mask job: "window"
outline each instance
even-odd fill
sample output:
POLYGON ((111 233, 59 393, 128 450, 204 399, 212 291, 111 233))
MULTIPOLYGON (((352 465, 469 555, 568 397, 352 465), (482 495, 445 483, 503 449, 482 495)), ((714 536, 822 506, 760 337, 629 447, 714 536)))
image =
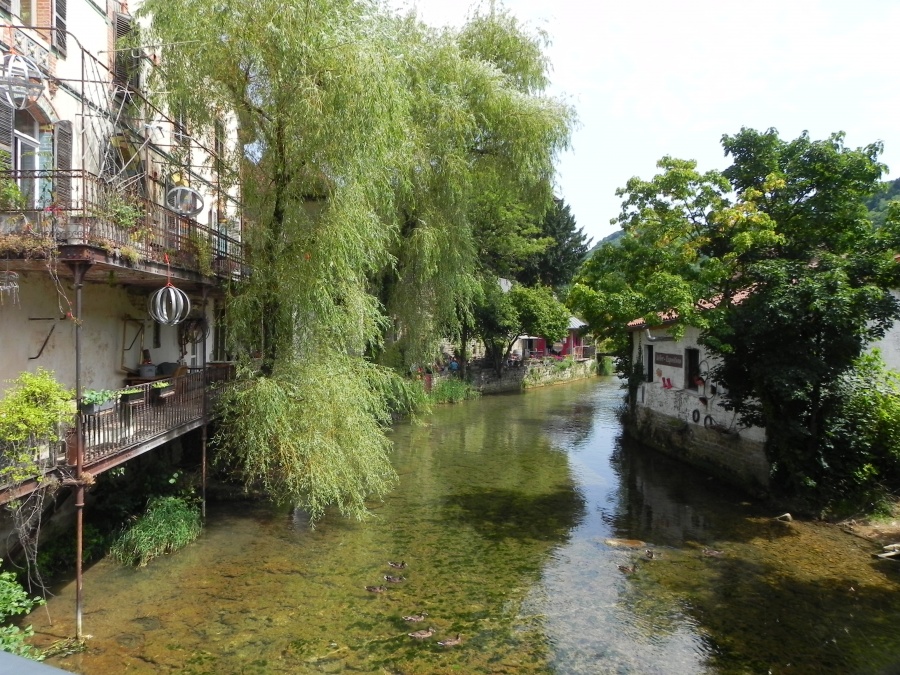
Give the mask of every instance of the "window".
POLYGON ((14 127, 12 157, 12 169, 17 173, 19 188, 26 200, 27 206, 33 206, 38 202, 37 185, 38 172, 40 168, 40 129, 38 123, 27 110, 16 110, 14 114, 14 127))
POLYGON ((653 369, 654 349, 652 345, 647 345, 645 348, 645 382, 653 382, 654 368, 653 369))
POLYGON ((692 390, 697 391, 700 386, 699 349, 691 348, 685 349, 685 378, 686 376, 685 388, 692 390))

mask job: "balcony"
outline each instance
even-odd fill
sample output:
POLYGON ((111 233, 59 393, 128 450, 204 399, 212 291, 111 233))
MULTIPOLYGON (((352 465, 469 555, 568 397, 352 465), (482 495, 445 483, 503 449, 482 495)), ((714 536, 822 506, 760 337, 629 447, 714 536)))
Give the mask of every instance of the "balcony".
POLYGON ((217 227, 205 226, 141 194, 113 189, 96 175, 83 171, 38 170, 34 171, 5 171, 0 174, 0 184, 16 184, 28 195, 46 195, 11 207, 12 199, 0 208, 0 252, 9 257, 44 258, 53 250, 61 246, 89 247, 100 252, 108 263, 124 267, 139 267, 143 265, 169 266, 208 277, 236 279, 244 275, 242 246, 238 238, 240 223, 233 224, 230 230, 223 224, 217 227))
MULTIPOLYGON (((157 382, 171 386, 167 392, 154 382, 128 386, 119 390, 107 409, 80 411, 84 440, 83 470, 93 475, 103 472, 202 426, 209 421, 209 412, 215 404, 216 395, 233 379, 233 369, 230 364, 212 364, 205 368, 190 369, 186 374, 157 382)), ((66 435, 66 441, 57 443, 35 442, 35 457, 43 473, 43 478, 28 481, 18 486, 0 486, 0 505, 34 491, 48 476, 64 479, 73 473, 77 450, 74 425, 66 435)))

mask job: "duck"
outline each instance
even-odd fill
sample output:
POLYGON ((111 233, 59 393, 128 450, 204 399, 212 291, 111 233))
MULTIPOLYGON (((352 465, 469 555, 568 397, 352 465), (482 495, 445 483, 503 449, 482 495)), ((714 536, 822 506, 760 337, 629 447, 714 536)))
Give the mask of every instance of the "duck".
POLYGON ((381 585, 379 586, 366 586, 365 589, 370 592, 377 593, 382 593, 388 590, 386 586, 381 585))
POLYGON ((398 569, 404 569, 408 566, 407 565, 404 560, 399 562, 393 561, 388 561, 388 565, 393 568, 398 569))
POLYGON ((722 557, 725 555, 724 551, 712 549, 702 549, 702 555, 709 557, 722 557))
POLYGON ((388 582, 393 583, 399 583, 405 581, 405 577, 401 576, 384 575, 384 579, 388 582))
POLYGON ((428 616, 427 612, 420 612, 422 613, 412 615, 404 616, 402 617, 404 621, 411 622, 422 622, 428 616))
POLYGON ((449 638, 445 640, 437 642, 441 646, 448 647, 455 646, 461 644, 462 640, 460 635, 461 634, 457 633, 455 638, 449 638))
POLYGON ((627 565, 618 564, 617 567, 620 571, 626 574, 633 574, 636 570, 636 565, 627 566, 627 565))
POLYGON ((645 554, 646 559, 657 559, 661 557, 661 553, 657 552, 652 549, 646 549, 645 554))
POLYGON ((435 630, 433 627, 429 627, 429 628, 409 633, 408 632, 408 636, 412 638, 421 640, 429 638, 434 634, 435 630))

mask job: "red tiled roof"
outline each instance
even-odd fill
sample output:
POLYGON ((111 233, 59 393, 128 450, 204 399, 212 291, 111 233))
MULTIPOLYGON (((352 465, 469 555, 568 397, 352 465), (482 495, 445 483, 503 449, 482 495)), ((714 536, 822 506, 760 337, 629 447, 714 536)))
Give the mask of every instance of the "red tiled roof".
MULTIPOLYGON (((677 311, 673 310, 667 310, 669 311, 656 313, 659 320, 659 322, 651 326, 642 318, 638 318, 628 322, 627 327, 630 330, 643 330, 644 328, 659 327, 675 323, 679 317, 677 311)), ((721 302, 722 296, 718 296, 710 300, 702 299, 697 302, 697 307, 702 310, 715 308, 721 302)), ((732 304, 739 304, 750 295, 750 289, 745 289, 736 293, 732 299, 732 304)))

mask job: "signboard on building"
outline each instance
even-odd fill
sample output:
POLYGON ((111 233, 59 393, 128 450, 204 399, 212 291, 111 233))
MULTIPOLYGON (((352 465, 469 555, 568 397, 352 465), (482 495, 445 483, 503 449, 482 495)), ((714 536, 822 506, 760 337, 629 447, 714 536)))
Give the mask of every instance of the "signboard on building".
POLYGON ((683 368, 683 355, 679 354, 675 354, 655 352, 654 359, 655 364, 678 368, 683 368))

